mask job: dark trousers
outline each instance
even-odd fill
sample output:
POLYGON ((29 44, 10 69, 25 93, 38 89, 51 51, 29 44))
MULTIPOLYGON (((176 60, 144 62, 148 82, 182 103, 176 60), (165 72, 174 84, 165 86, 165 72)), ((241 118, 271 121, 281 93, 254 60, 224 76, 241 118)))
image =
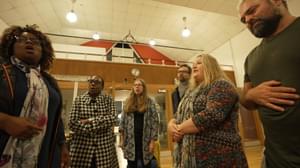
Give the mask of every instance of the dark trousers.
POLYGON ((127 163, 127 168, 150 168, 150 163, 146 165, 144 165, 143 160, 137 160, 133 161, 127 160, 128 165, 127 163))
POLYGON ((92 159, 91 168, 97 168, 96 158, 95 154, 94 154, 92 159))

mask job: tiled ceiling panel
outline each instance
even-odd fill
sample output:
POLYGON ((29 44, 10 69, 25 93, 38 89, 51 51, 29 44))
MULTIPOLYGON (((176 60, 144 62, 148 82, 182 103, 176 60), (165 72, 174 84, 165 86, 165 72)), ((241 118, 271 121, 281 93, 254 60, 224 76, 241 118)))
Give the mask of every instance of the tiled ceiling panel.
MULTIPOLYGON (((93 33, 99 32, 102 39, 115 40, 122 40, 126 34, 130 31, 137 41, 143 43, 147 43, 151 39, 156 40, 158 45, 169 46, 169 48, 163 47, 155 47, 161 52, 165 54, 174 60, 185 61, 202 52, 210 52, 244 29, 237 16, 236 7, 237 0, 77 0, 73 7, 78 16, 78 22, 74 23, 69 23, 65 18, 66 13, 71 10, 72 6, 71 0, 0 0, 0 19, 8 25, 15 25, 38 24, 41 30, 45 32, 60 35, 83 37, 87 38, 92 36, 93 33), (191 29, 192 33, 190 37, 186 38, 181 37, 181 31, 186 26, 191 29), (196 51, 190 50, 175 49, 171 47, 180 48, 196 49, 196 51), (188 18, 184 24, 183 17, 188 18)), ((89 41, 89 39, 69 38, 50 36, 53 42, 62 43, 80 44, 89 41)))

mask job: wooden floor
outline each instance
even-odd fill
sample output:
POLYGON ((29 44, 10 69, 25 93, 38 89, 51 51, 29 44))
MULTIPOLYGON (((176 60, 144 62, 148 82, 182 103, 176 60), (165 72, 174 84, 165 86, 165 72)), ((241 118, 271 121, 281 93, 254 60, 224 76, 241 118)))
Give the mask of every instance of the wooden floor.
MULTIPOLYGON (((248 161, 249 167, 250 168, 260 168, 260 164, 262 156, 262 146, 253 146, 249 147, 245 147, 246 156, 248 161)), ((170 156, 161 156, 161 168, 172 168, 172 157, 170 156)))
MULTIPOLYGON (((245 147, 245 150, 249 166, 249 168, 260 168, 260 164, 262 156, 262 146, 252 146, 250 147, 245 147)), ((161 168, 172 168, 172 159, 171 154, 167 154, 169 155, 161 155, 161 168)), ((127 162, 126 164, 126 160, 123 157, 122 151, 121 149, 117 147, 118 158, 119 162, 120 168, 126 168, 127 162)))

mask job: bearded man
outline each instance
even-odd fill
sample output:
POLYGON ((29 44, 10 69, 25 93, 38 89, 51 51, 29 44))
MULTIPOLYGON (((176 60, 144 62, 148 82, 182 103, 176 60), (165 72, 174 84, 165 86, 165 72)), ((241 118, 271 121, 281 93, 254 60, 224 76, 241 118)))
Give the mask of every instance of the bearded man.
POLYGON ((286 0, 240 0, 238 7, 241 20, 251 32, 255 36, 259 38, 263 38, 262 42, 255 48, 250 53, 247 57, 245 63, 244 87, 241 99, 241 103, 250 110, 258 110, 263 125, 265 136, 265 149, 264 153, 265 159, 265 163, 262 167, 273 168, 293 168, 300 167, 300 132, 296 130, 300 125, 300 104, 299 100, 300 82, 299 74, 300 70, 300 18, 293 16, 289 13, 286 0))

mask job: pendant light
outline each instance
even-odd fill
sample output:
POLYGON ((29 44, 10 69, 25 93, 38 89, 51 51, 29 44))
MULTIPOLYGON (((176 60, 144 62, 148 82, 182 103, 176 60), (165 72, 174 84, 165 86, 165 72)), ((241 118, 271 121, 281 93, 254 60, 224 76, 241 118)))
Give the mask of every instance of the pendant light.
POLYGON ((191 35, 191 31, 186 25, 186 19, 188 18, 184 17, 183 16, 184 28, 181 33, 182 37, 186 38, 190 36, 191 35))
POLYGON ((74 23, 77 22, 77 18, 78 20, 76 13, 75 13, 73 8, 76 1, 77 0, 71 0, 72 4, 72 7, 70 11, 66 14, 66 18, 70 23, 74 23))

